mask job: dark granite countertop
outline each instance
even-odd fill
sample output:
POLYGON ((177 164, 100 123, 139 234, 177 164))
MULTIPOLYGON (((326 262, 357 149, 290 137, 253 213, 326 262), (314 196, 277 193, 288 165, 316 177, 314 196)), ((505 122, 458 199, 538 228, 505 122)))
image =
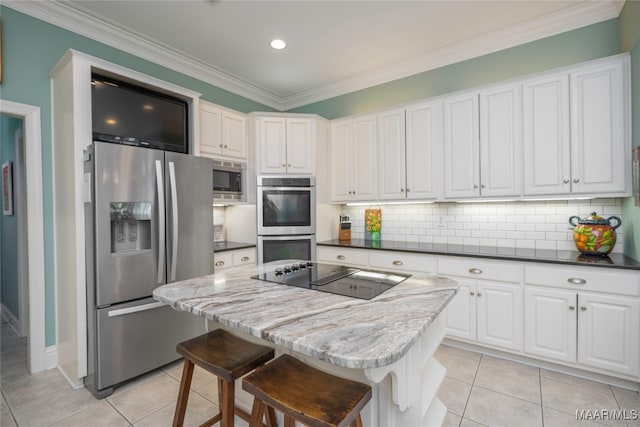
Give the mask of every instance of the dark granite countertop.
POLYGON ((248 243, 236 242, 227 241, 223 242, 214 242, 214 252, 222 252, 232 250, 257 247, 255 243, 248 243))
POLYGON ((632 270, 640 270, 640 262, 630 257, 617 253, 613 253, 608 256, 585 256, 576 251, 565 251, 479 246, 419 243, 411 242, 383 241, 374 243, 360 239, 353 239, 349 241, 330 240, 316 243, 322 246, 335 246, 359 249, 385 250, 440 255, 474 257, 492 259, 552 263, 557 264, 602 267, 632 270))

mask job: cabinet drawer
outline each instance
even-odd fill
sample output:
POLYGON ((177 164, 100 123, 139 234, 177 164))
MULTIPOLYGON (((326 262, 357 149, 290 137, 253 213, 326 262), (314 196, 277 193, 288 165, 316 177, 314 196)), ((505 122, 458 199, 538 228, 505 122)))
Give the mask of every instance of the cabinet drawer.
POLYGON ((565 289, 569 289, 577 291, 592 291, 635 296, 639 295, 640 273, 634 272, 621 272, 608 269, 580 268, 566 268, 547 266, 542 267, 530 265, 525 265, 525 283, 528 284, 548 286, 565 289))
POLYGON ((371 268, 384 270, 393 269, 399 270, 431 273, 435 273, 436 269, 436 262, 433 256, 425 254, 417 254, 393 251, 376 251, 369 253, 369 264, 371 268))
POLYGON ((366 250, 331 247, 317 247, 317 257, 319 261, 323 261, 331 263, 345 264, 349 265, 368 266, 368 254, 366 250))
POLYGON ((255 264, 257 256, 256 255, 256 248, 250 248, 248 249, 244 249, 240 250, 232 251, 232 255, 233 265, 235 266, 251 264, 255 264))
POLYGON ((487 280, 495 280, 500 281, 521 283, 522 271, 520 266, 514 263, 502 263, 487 261, 481 259, 440 257, 438 259, 438 274, 447 275, 487 280))
POLYGON ((231 252, 222 252, 218 253, 214 253, 214 272, 224 268, 228 268, 233 266, 233 257, 231 252))

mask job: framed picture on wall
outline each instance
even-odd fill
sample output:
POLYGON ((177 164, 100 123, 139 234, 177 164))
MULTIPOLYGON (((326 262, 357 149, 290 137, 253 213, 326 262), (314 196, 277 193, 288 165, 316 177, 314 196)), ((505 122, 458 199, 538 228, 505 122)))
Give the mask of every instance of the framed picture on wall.
POLYGON ((12 162, 5 162, 2 166, 2 184, 3 206, 3 215, 13 215, 13 199, 12 166, 12 162))
POLYGON ((632 154, 632 170, 633 192, 635 199, 635 205, 640 207, 640 146, 633 149, 632 154))

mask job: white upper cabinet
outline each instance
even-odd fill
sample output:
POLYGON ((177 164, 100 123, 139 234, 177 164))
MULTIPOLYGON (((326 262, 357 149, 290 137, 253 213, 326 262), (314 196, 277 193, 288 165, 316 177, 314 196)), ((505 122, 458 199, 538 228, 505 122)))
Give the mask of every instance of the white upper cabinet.
POLYGON ((247 160, 247 149, 248 145, 247 134, 247 120, 245 115, 241 113, 226 110, 216 105, 204 101, 200 101, 199 114, 199 155, 207 157, 227 157, 242 160, 247 160))
POLYGON ((523 85, 524 171, 524 195, 543 195, 569 193, 571 189, 571 181, 569 95, 569 75, 565 73, 526 81, 523 85))
POLYGON ((443 183, 442 171, 443 155, 443 101, 437 100, 407 107, 405 111, 406 125, 406 199, 436 199, 442 195, 443 183))
POLYGON ((330 127, 330 157, 331 179, 331 199, 335 202, 342 202, 360 200, 373 200, 377 197, 375 172, 376 166, 377 132, 375 115, 369 115, 355 118, 333 121, 330 127))
POLYGON ((385 111, 379 114, 377 119, 378 127, 378 198, 382 200, 395 199, 405 199, 407 190, 406 179, 405 122, 405 114, 404 109, 394 109, 385 111))
POLYGON ((457 198, 517 196, 521 195, 521 100, 519 84, 511 84, 487 89, 480 92, 472 91, 444 99, 445 129, 445 198, 457 198))
POLYGON ((594 65, 577 67, 575 71, 556 74, 525 81, 523 86, 524 112, 524 179, 525 195, 587 194, 604 196, 630 194, 628 156, 630 151, 628 91, 628 57, 616 57, 594 65))
POLYGON ((314 119, 305 117, 257 116, 257 136, 259 173, 266 174, 313 174, 315 170, 315 140, 314 119))
POLYGON ((625 125, 625 86, 628 94, 628 85, 624 84, 624 68, 622 60, 616 61, 579 70, 570 74, 571 96, 571 128, 573 144, 571 148, 572 154, 572 193, 622 193, 626 192, 626 180, 629 170, 625 161, 629 156, 630 147, 626 144, 627 139, 625 125))
POLYGON ((479 116, 478 93, 474 91, 446 98, 444 102, 444 166, 445 170, 444 189, 445 198, 462 198, 475 197, 480 195, 479 145, 479 116))
POLYGON ((511 196, 520 196, 522 192, 521 185, 522 162, 521 157, 522 137, 521 120, 522 115, 521 92, 521 85, 517 83, 492 88, 480 92, 480 195, 492 197, 511 196))

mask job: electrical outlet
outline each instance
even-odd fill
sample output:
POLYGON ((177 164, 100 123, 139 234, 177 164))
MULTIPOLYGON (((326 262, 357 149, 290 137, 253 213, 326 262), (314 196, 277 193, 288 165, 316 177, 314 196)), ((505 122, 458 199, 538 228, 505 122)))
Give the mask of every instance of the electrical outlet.
POLYGON ((440 228, 446 228, 447 226, 445 220, 444 222, 444 217, 440 216, 437 221, 435 225, 435 227, 440 228))

